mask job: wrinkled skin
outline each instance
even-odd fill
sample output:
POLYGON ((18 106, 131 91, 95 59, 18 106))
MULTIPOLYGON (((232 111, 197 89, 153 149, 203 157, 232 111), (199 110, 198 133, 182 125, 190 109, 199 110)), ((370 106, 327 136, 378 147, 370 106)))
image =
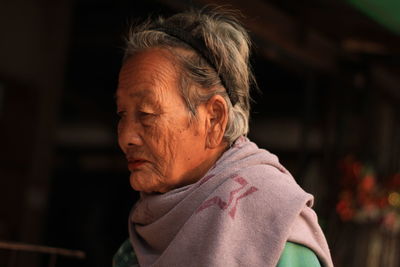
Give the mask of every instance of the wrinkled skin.
POLYGON ((117 112, 120 116, 118 127, 118 143, 128 159, 128 167, 131 173, 130 178, 131 185, 135 190, 147 192, 166 192, 172 189, 193 183, 202 177, 215 161, 210 155, 210 152, 206 145, 207 133, 207 114, 205 105, 199 105, 197 118, 190 124, 189 113, 181 96, 177 85, 178 75, 178 70, 168 51, 163 49, 152 49, 141 52, 130 57, 122 67, 119 77, 119 83, 117 91, 117 112))

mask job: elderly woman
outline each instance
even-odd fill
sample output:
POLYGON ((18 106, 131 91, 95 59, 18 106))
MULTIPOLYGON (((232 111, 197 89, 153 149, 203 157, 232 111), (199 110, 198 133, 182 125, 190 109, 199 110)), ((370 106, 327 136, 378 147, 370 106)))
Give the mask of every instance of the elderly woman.
POLYGON ((247 138, 249 114, 249 88, 253 78, 249 65, 249 39, 245 30, 232 15, 221 13, 217 10, 182 12, 169 18, 150 21, 133 29, 128 35, 124 62, 120 73, 117 94, 118 113, 120 117, 118 130, 119 144, 127 158, 131 186, 142 193, 140 199, 132 209, 129 219, 129 241, 124 243, 114 258, 114 266, 307 266, 332 266, 328 246, 312 209, 313 197, 301 189, 290 174, 279 162, 276 156, 258 147, 247 138))

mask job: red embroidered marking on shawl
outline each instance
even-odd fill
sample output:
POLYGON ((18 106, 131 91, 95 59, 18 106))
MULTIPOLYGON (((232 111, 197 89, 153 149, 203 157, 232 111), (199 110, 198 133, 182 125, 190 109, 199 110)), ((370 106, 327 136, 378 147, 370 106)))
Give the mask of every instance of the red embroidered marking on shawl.
POLYGON ((239 177, 234 178, 234 181, 240 184, 242 186, 230 192, 230 196, 227 206, 226 204, 226 208, 231 205, 232 202, 234 198, 234 195, 238 193, 240 191, 248 184, 246 180, 244 178, 237 176, 239 177))
POLYGON ((259 189, 253 186, 244 193, 238 197, 236 198, 235 203, 231 210, 229 211, 229 215, 234 219, 236 213, 237 207, 237 205, 240 199, 242 199, 255 192, 259 189))
POLYGON ((237 176, 232 176, 231 179, 233 179, 242 186, 230 192, 230 196, 228 202, 223 201, 221 197, 217 196, 214 197, 204 202, 199 208, 197 212, 199 212, 204 209, 214 205, 217 205, 221 210, 225 210, 232 202, 234 198, 234 195, 244 188, 247 184, 247 182, 244 178, 237 176))
MULTIPOLYGON (((223 210, 227 209, 232 203, 234 199, 236 194, 238 193, 248 185, 248 183, 243 177, 237 176, 236 177, 235 175, 230 178, 234 180, 234 181, 240 184, 241 186, 236 189, 232 190, 229 194, 229 198, 228 202, 225 202, 221 197, 217 196, 211 198, 207 200, 197 209, 196 213, 200 213, 199 212, 212 206, 216 206, 223 210)), ((258 190, 256 187, 252 186, 252 187, 238 197, 235 201, 234 207, 229 211, 229 215, 234 219, 238 202, 241 199, 246 197, 252 193, 258 190)))
POLYGON ((222 210, 226 208, 226 202, 223 201, 220 197, 216 196, 212 198, 207 200, 200 206, 196 212, 197 213, 205 209, 214 205, 216 205, 222 210))
POLYGON ((206 182, 211 179, 211 178, 215 176, 216 175, 210 174, 212 175, 209 175, 205 177, 201 180, 200 185, 204 184, 206 182))

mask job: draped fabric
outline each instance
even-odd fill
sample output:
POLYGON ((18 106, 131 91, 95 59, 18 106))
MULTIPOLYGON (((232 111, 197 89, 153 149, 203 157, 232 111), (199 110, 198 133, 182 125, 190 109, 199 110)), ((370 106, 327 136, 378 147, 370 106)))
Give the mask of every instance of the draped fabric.
MULTIPOLYGON (((281 255, 278 263, 276 267, 322 267, 318 259, 314 253, 310 249, 298 244, 290 242, 286 242, 284 250, 281 255)), ((128 238, 120 247, 116 253, 113 258, 113 267, 139 267, 138 261, 131 244, 128 238)))
POLYGON ((325 266, 333 266, 326 240, 318 224, 316 214, 311 208, 313 204, 313 196, 303 191, 290 174, 279 162, 277 157, 265 150, 259 148, 245 137, 241 137, 234 144, 198 182, 161 194, 141 194, 141 198, 132 209, 129 220, 130 239, 138 259, 140 266, 276 266, 287 241, 292 241, 312 249, 325 266))

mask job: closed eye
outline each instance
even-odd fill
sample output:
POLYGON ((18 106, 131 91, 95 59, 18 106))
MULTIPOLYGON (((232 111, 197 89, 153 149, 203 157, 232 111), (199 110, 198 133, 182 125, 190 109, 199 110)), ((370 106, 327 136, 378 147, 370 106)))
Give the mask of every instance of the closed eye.
POLYGON ((147 117, 154 116, 157 114, 141 111, 139 111, 139 115, 142 117, 147 117))
POLYGON ((122 118, 123 117, 127 114, 126 113, 125 111, 117 111, 117 113, 118 117, 122 118))

